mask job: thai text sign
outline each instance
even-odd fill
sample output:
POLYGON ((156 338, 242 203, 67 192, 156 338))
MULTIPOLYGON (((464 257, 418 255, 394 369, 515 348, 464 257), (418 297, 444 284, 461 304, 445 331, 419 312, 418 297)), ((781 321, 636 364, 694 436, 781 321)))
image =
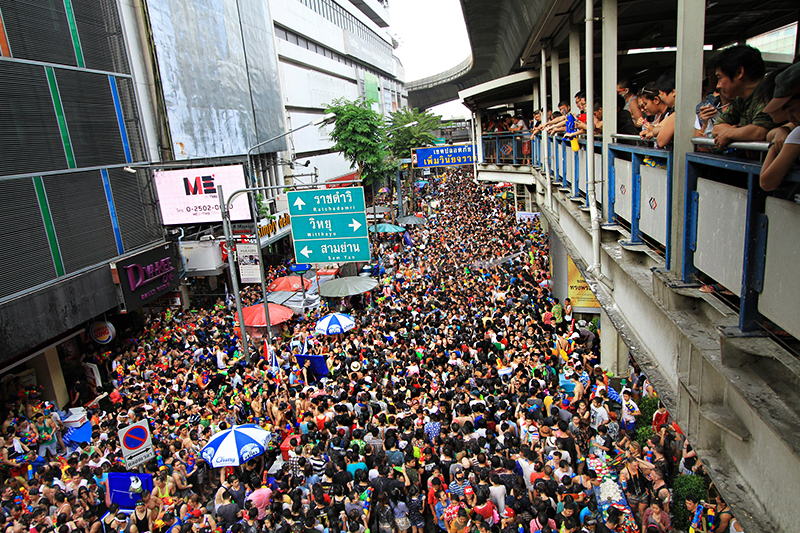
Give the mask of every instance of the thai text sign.
POLYGON ((417 148, 412 151, 412 159, 415 168, 454 166, 470 164, 475 163, 475 155, 476 151, 474 145, 450 145, 425 148, 417 148))

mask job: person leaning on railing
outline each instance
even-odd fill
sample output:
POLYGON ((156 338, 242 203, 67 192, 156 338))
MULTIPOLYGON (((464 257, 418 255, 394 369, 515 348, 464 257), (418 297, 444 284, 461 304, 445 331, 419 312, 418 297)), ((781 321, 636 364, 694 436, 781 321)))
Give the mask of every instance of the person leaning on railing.
MULTIPOLYGON (((800 123, 800 63, 795 63, 775 77, 775 87, 772 99, 764 109, 776 122, 787 120, 793 128, 783 140, 775 140, 780 136, 775 136, 771 142, 767 156, 762 166, 760 177, 760 183, 763 190, 770 191, 776 189, 784 179, 792 166, 797 163, 800 156, 800 128, 795 127, 800 123)), ((782 128, 789 129, 787 125, 782 128)))
POLYGON ((717 88, 724 97, 731 100, 731 105, 719 116, 712 130, 712 135, 718 148, 724 148, 732 142, 765 141, 769 132, 779 126, 769 115, 763 112, 766 102, 764 97, 772 91, 766 88, 771 78, 765 78, 766 68, 760 52, 755 48, 745 45, 736 45, 722 51, 716 59, 717 88))

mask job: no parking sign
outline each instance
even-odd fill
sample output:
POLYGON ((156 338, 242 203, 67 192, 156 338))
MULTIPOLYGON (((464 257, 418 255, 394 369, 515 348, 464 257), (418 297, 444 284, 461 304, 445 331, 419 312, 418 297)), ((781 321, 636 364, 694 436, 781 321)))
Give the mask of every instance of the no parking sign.
POLYGON ((155 457, 151 437, 148 421, 145 420, 131 425, 124 428, 117 433, 123 454, 125 465, 129 470, 137 467, 147 462, 155 457))

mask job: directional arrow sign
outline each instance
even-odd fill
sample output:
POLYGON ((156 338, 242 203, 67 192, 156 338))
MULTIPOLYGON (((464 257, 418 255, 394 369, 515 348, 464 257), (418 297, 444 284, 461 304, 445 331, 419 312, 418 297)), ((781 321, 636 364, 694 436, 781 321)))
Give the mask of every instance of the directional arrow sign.
POLYGON ((336 238, 367 237, 368 233, 365 213, 316 215, 292 217, 292 233, 295 240, 324 239, 336 238))
POLYGON ((363 187, 347 187, 343 188, 292 191, 287 194, 291 216, 322 214, 365 212, 365 205, 363 187))
POLYGON ((295 257, 299 260, 306 261, 310 263, 366 262, 370 261, 370 247, 368 237, 357 237, 359 238, 294 241, 295 257))

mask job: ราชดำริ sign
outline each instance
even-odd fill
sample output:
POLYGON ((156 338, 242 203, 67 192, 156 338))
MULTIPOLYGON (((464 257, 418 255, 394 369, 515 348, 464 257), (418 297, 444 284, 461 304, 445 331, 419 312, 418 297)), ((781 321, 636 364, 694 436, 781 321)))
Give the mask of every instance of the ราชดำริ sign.
POLYGON ((417 148, 412 150, 412 161, 416 160, 414 164, 415 168, 455 166, 475 163, 475 155, 476 151, 474 145, 469 144, 467 145, 458 145, 440 146, 425 148, 417 148))
POLYGON ((365 212, 365 204, 363 188, 357 187, 350 187, 346 188, 309 190, 287 192, 289 207, 289 212, 292 217, 321 214, 365 212))
POLYGON ((360 186, 347 188, 295 191, 287 193, 291 218, 291 226, 296 263, 333 263, 370 261, 370 248, 365 209, 364 191, 360 186))
POLYGON ((143 464, 155 457, 148 420, 143 421, 130 425, 118 431, 118 437, 123 454, 123 458, 125 462, 125 467, 130 470, 143 464))

